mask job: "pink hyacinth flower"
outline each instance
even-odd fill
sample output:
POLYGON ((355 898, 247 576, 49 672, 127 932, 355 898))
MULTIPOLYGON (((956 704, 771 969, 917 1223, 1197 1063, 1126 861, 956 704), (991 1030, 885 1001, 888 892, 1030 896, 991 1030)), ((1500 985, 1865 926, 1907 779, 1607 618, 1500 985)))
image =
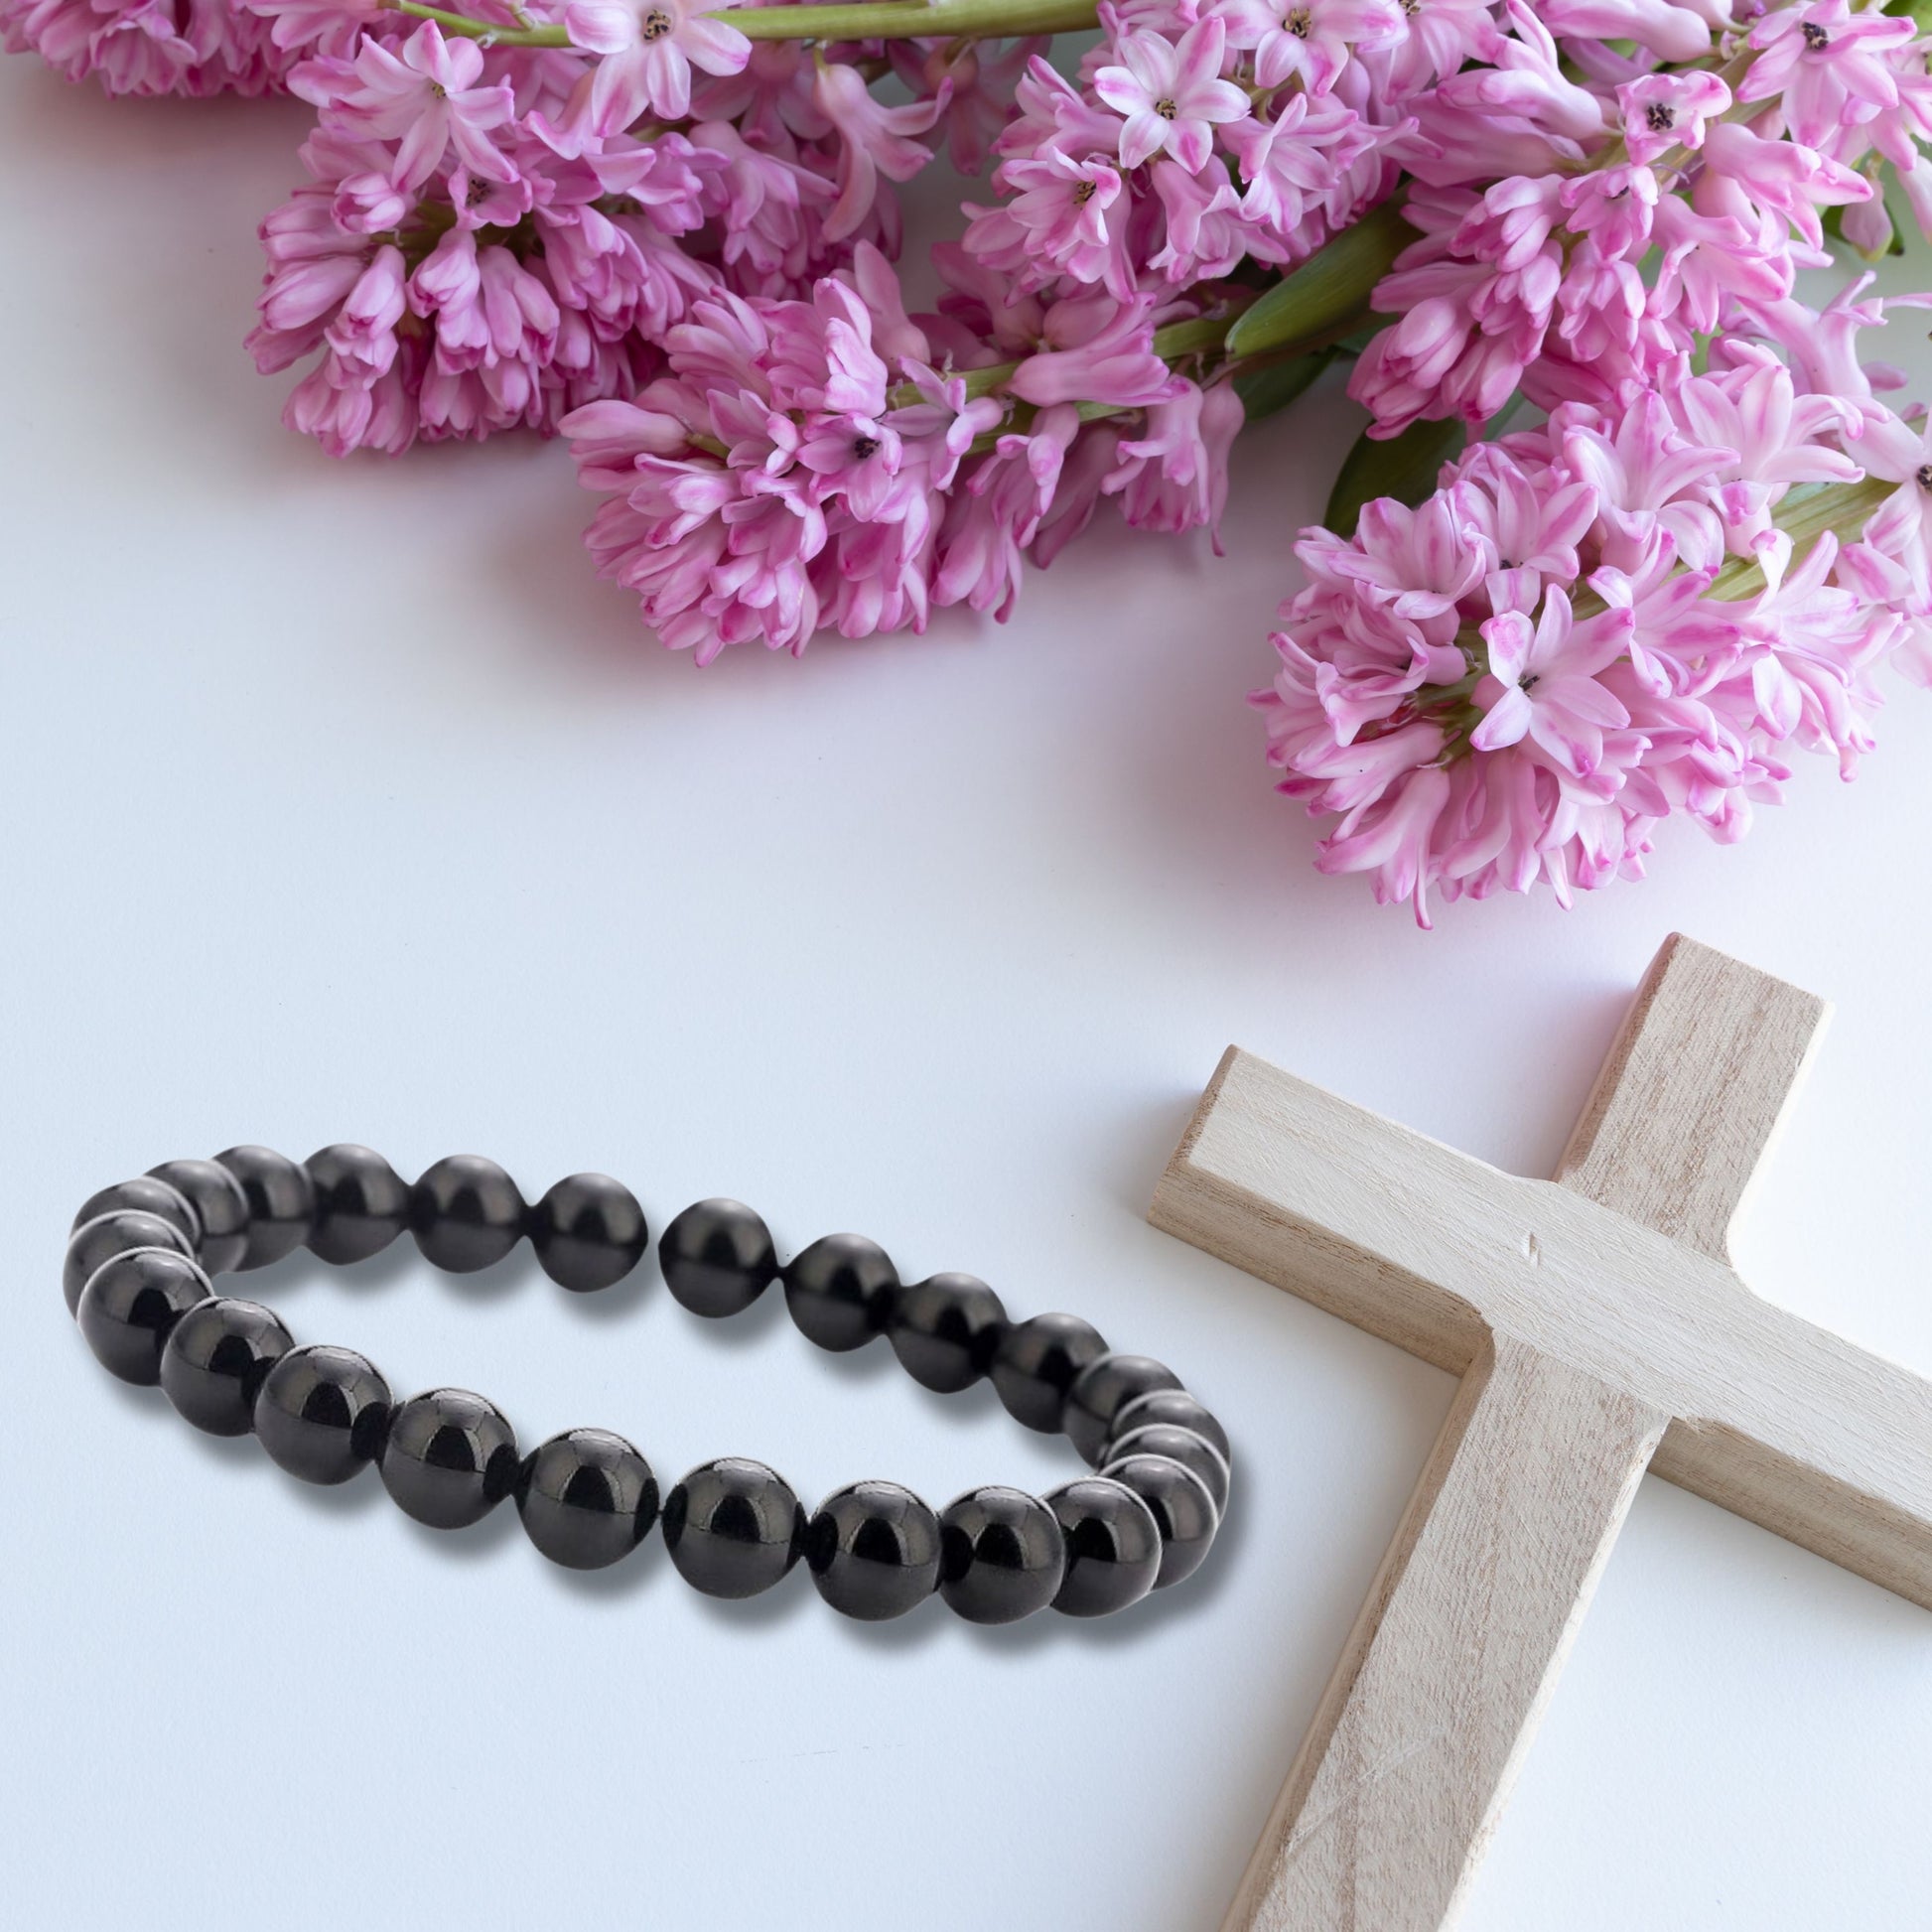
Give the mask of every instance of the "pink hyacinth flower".
POLYGON ((931 160, 931 150, 911 137, 928 132, 950 105, 952 82, 945 77, 932 98, 900 107, 886 107, 874 98, 862 73, 843 64, 820 65, 813 85, 813 102, 843 137, 839 163, 839 195, 825 220, 825 237, 839 241, 856 232, 872 211, 881 174, 894 181, 908 181, 931 160))
POLYGON ((741 73, 751 58, 752 41, 729 25, 710 17, 712 12, 737 4, 737 0, 719 0, 701 9, 685 0, 574 0, 564 10, 563 23, 572 45, 603 57, 593 73, 588 93, 573 118, 573 127, 607 138, 648 113, 664 120, 681 120, 690 113, 692 67, 717 76, 741 73))
POLYGON ((1163 151, 1172 154, 1191 175, 1205 167, 1212 152, 1212 127, 1245 119, 1251 110, 1248 96, 1240 87, 1219 77, 1226 41, 1225 24, 1216 18, 1191 26, 1175 43, 1146 31, 1134 31, 1115 43, 1121 64, 1101 67, 1092 82, 1099 98, 1126 118, 1118 139, 1122 166, 1135 169, 1163 151))
POLYGON ((1779 95, 1790 131, 1799 143, 1828 147, 1841 126, 1855 125, 1899 102, 1898 80, 1885 56, 1912 40, 1917 29, 1911 17, 1851 8, 1847 0, 1815 0, 1814 4, 1777 9, 1758 22, 1749 37, 1758 54, 1738 88, 1739 99, 1750 101, 1779 95))
POLYGON ((352 68, 358 84, 341 94, 334 110, 343 128, 357 135, 400 142, 391 175, 398 188, 413 189, 427 182, 451 147, 470 172, 490 181, 509 182, 516 170, 487 136, 512 118, 515 103, 507 82, 479 87, 484 55, 472 40, 445 40, 435 22, 426 22, 395 53, 374 38, 363 38, 352 68))
POLYGON ((1675 145, 1693 151, 1703 146, 1706 122, 1723 114, 1731 105, 1731 92, 1722 77, 1708 71, 1652 72, 1617 88, 1627 151, 1632 162, 1646 166, 1675 145))
POLYGON ((1486 715, 1470 735, 1470 745, 1478 752, 1495 752, 1529 738, 1576 779, 1590 780, 1602 762, 1604 730, 1629 725, 1627 708, 1595 677, 1625 651, 1630 621, 1626 612, 1615 609, 1580 622, 1574 621, 1570 599, 1560 586, 1549 587, 1536 625, 1520 611, 1505 611, 1481 623, 1491 675, 1476 685, 1475 702, 1487 705, 1486 715))
POLYGON ((1401 0, 1225 0, 1215 11, 1227 28, 1229 46, 1254 53, 1256 81, 1269 90, 1299 77, 1310 94, 1327 94, 1355 52, 1379 51, 1401 44, 1408 32, 1401 0))

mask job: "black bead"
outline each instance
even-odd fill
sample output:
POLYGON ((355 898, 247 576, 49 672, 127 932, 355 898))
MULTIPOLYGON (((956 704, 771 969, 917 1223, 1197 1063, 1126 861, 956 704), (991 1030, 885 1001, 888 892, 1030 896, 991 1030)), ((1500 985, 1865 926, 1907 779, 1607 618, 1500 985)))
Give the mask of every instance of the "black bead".
POLYGON ((520 1464, 512 1427, 492 1403, 468 1391, 445 1388, 418 1395, 399 1406, 391 1417, 379 1457, 378 1472, 392 1499, 412 1518, 433 1528, 454 1530, 477 1523, 516 1488, 520 1464))
POLYGON ((890 1256, 870 1239, 850 1233, 829 1235, 813 1243, 789 1263, 783 1272, 787 1308, 797 1328, 818 1346, 836 1352, 850 1351, 868 1343, 888 1321, 899 1280, 890 1256))
POLYGON ((746 1204, 723 1197, 698 1201, 677 1215, 659 1237, 660 1269, 673 1297, 688 1311, 714 1319, 734 1314, 754 1304, 779 1272, 771 1235, 763 1220, 746 1204))
POLYGON ((1226 1508, 1230 1486, 1229 1467, 1217 1450, 1201 1437, 1174 1425, 1151 1424, 1126 1432, 1108 1445, 1102 1463, 1102 1473, 1107 1473, 1120 1458, 1138 1455, 1158 1455, 1179 1462, 1201 1480, 1214 1504, 1217 1520, 1226 1508))
POLYGON ((287 1256, 309 1236, 314 1211, 314 1192, 306 1170, 288 1159, 264 1147, 243 1144, 215 1156, 215 1163, 232 1173, 242 1190, 247 1206, 247 1230, 244 1248, 234 1267, 243 1272, 267 1266, 287 1256))
POLYGON ((647 1534, 658 1513, 658 1489, 645 1458, 623 1438, 600 1429, 575 1429, 550 1438, 524 1460, 516 1492, 517 1503, 528 1538, 543 1555, 562 1566, 583 1570, 601 1569, 626 1556, 647 1534))
POLYGON ((163 1350, 173 1328, 185 1312, 211 1293, 207 1278, 194 1261, 174 1250, 141 1247, 112 1256, 90 1276, 77 1311, 79 1329, 97 1359, 115 1376, 132 1384, 151 1385, 158 1383, 163 1350))
POLYGON ((932 1593, 939 1576, 940 1540, 937 1517, 914 1493, 891 1481, 865 1480, 846 1486, 825 1499, 806 1527, 805 1556, 821 1597, 842 1613, 861 1620, 884 1620, 907 1612, 932 1593))
POLYGON ((193 1207, 199 1226, 198 1256, 205 1271, 211 1275, 236 1270, 246 1246, 249 1207, 239 1182, 228 1170, 210 1161, 181 1160, 163 1164, 149 1171, 151 1175, 175 1187, 193 1207))
POLYGON ((1163 1548, 1155 1587, 1166 1587, 1191 1574, 1206 1556, 1219 1520, 1207 1486, 1189 1468, 1164 1455, 1134 1453, 1108 1465, 1102 1475, 1131 1489, 1147 1503, 1159 1527, 1163 1548))
POLYGON ((408 1224, 410 1189, 385 1159, 368 1148, 353 1144, 336 1144, 318 1151, 303 1164, 312 1185, 314 1202, 313 1223, 306 1240, 316 1256, 333 1265, 350 1265, 368 1259, 389 1246, 408 1224))
POLYGON ((671 1560, 685 1581, 706 1595, 735 1599, 749 1597, 769 1588, 787 1575, 802 1552, 807 1522, 796 1494, 784 1480, 764 1464, 746 1458, 724 1457, 703 1464, 686 1474, 665 1496, 661 1531, 671 1560))
POLYGON ((921 1385, 942 1394, 966 1389, 988 1371, 1008 1321, 1000 1298, 983 1282, 968 1274, 944 1273, 905 1288, 895 1298, 888 1325, 889 1339, 901 1365, 921 1385))
POLYGON ((198 1429, 218 1436, 242 1436, 252 1431, 254 1406, 262 1384, 274 1363, 294 1345, 289 1331, 270 1310, 245 1300, 218 1298, 202 1301, 188 1311, 175 1325, 161 1357, 159 1376, 161 1386, 178 1413, 198 1429))
POLYGON ((84 1222, 69 1238, 63 1270, 64 1295, 70 1313, 77 1314, 81 1294, 93 1273, 114 1255, 135 1249, 160 1248, 193 1260, 192 1244, 174 1223, 142 1209, 120 1208, 84 1222))
POLYGON ((1065 1396, 1075 1378, 1089 1363, 1106 1353, 1106 1341, 1092 1326, 1072 1314, 1055 1312, 1035 1316, 1008 1329, 997 1346, 989 1373, 1002 1402, 1012 1416, 1029 1429, 1050 1434, 1060 1428, 1065 1396))
POLYGON ((1091 1464, 1100 1460, 1118 1410, 1135 1397, 1155 1389, 1179 1389, 1178 1378, 1159 1362, 1145 1356, 1109 1353, 1086 1365, 1069 1390, 1060 1423, 1077 1452, 1091 1464))
POLYGON ((449 1272, 468 1273, 489 1267, 509 1253, 525 1229, 527 1210, 516 1184, 502 1168, 482 1157, 465 1155, 440 1160, 419 1178, 411 1192, 410 1225, 419 1249, 432 1264, 449 1272))
POLYGON ((1050 1604, 1062 1586, 1065 1564, 1064 1539, 1055 1513, 1037 1498, 1011 1487, 983 1486, 956 1498, 940 1516, 942 1554, 939 1589, 952 1609, 968 1621, 993 1625, 1017 1620, 1050 1604))
MULTIPOLYGON (((1117 1441, 1133 1430, 1155 1424, 1178 1426, 1209 1443, 1231 1467, 1231 1451, 1228 1436, 1219 1421, 1192 1396, 1179 1389, 1158 1389, 1133 1398, 1117 1409, 1112 1426, 1112 1441, 1117 1441)), ((1111 1449, 1103 1454, 1111 1456, 1111 1449)))
POLYGON ((1065 1576, 1051 1606, 1064 1614, 1085 1617, 1107 1614, 1133 1604, 1154 1587, 1164 1554, 1160 1529, 1152 1510, 1136 1491, 1115 1480, 1088 1475, 1066 1483, 1043 1499, 1061 1526, 1065 1549, 1065 1576))
POLYGON ((388 1384, 372 1364, 354 1350, 311 1343, 283 1354, 264 1379, 254 1409, 254 1429, 270 1458, 291 1474, 317 1484, 337 1484, 351 1478, 379 1452, 393 1403, 388 1384))
POLYGON ((648 1245, 648 1229, 643 1211, 632 1191, 617 1180, 602 1173, 578 1173, 556 1182, 529 1213, 529 1234, 540 1264, 553 1281, 572 1292, 591 1293, 611 1286, 633 1271, 648 1245))
POLYGON ((175 1226, 188 1240, 192 1249, 201 1234, 200 1222, 191 1203, 177 1188, 154 1175, 142 1175, 99 1190, 82 1205, 70 1225, 71 1232, 98 1216, 124 1208, 151 1213, 175 1226))

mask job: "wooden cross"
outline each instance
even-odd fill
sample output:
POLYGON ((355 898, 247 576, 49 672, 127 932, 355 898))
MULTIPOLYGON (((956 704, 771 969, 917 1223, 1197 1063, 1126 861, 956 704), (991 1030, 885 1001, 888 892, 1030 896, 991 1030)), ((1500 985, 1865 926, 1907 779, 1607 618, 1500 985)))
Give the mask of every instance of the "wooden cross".
POLYGON ((1642 1474, 1650 1470, 1932 1608, 1932 1384, 1751 1295, 1729 1262, 1726 1237, 1828 1016, 1823 1001, 1676 934, 1658 952, 1551 1182, 1506 1174, 1229 1048, 1157 1189, 1154 1223, 1462 1377, 1459 1391, 1230 1909, 1223 1932, 1436 1932, 1455 1917, 1642 1474))

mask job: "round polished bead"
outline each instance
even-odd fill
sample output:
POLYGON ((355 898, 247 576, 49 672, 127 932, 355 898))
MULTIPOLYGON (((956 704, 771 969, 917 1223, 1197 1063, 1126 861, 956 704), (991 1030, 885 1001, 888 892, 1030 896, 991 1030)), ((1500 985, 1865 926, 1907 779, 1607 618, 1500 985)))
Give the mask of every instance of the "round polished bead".
POLYGON ((77 1314, 81 1294, 93 1274, 113 1255, 136 1249, 161 1248, 194 1259, 191 1241, 175 1224, 143 1209, 123 1208, 104 1213, 84 1223, 70 1236, 63 1268, 63 1291, 70 1313, 77 1314))
POLYGON ((1065 1564, 1064 1540, 1055 1513, 1040 1499, 1011 1487, 983 1486, 956 1498, 940 1516, 941 1546, 940 1591, 954 1612, 974 1623, 997 1624, 1015 1621, 1050 1604, 1062 1586, 1065 1564))
POLYGON ((899 1280, 890 1256, 870 1239, 850 1233, 824 1236, 795 1257, 783 1271, 787 1308, 797 1328, 818 1346, 836 1352, 850 1351, 866 1344, 887 1324, 899 1280))
POLYGON ((241 1187, 247 1206, 247 1234, 241 1257, 232 1265, 245 1272, 267 1266, 285 1257, 308 1238, 313 1219, 314 1193, 307 1172, 295 1162, 261 1146, 240 1145, 215 1156, 216 1164, 231 1173, 241 1187))
POLYGON ((478 1522, 515 1489, 520 1462, 511 1426, 492 1403, 467 1390, 444 1388, 418 1395, 401 1404, 391 1416, 377 1465, 385 1488, 407 1515, 431 1528, 455 1530, 478 1522))
POLYGON ((463 1155, 440 1160, 419 1178, 411 1192, 410 1226, 420 1251, 433 1265, 453 1273, 473 1273, 495 1264, 510 1252, 525 1229, 527 1210, 516 1184, 501 1167, 482 1157, 463 1155))
POLYGON ((1007 1324, 1004 1307, 992 1288, 969 1274, 945 1273, 903 1288, 894 1300, 888 1325, 889 1339, 901 1365, 922 1387, 949 1394, 966 1388, 986 1374, 1007 1324))
POLYGON ((254 1408, 254 1429, 270 1458, 291 1474, 316 1484, 337 1484, 351 1478, 379 1451, 393 1403, 389 1386, 373 1365, 356 1352, 337 1346, 310 1344, 286 1352, 265 1376, 254 1408))
POLYGON ((1043 1499, 1060 1524, 1065 1550, 1065 1578, 1051 1607, 1069 1616, 1092 1617, 1124 1609, 1153 1589, 1161 1567, 1163 1548, 1159 1524, 1147 1503, 1134 1490, 1115 1480, 1089 1475, 1064 1484, 1043 1499))
MULTIPOLYGON (((1111 1440, 1116 1443, 1131 1431, 1154 1424, 1173 1425, 1183 1429, 1211 1444, 1231 1469, 1231 1448, 1224 1428, 1214 1416, 1192 1396, 1179 1389, 1156 1389, 1131 1399, 1115 1412, 1111 1440)), ((1111 1459, 1111 1442, 1102 1459, 1111 1459)))
POLYGON ((242 1299, 216 1298, 199 1302, 176 1322, 161 1356, 160 1385, 179 1414, 197 1428, 213 1435, 231 1437, 252 1431, 254 1406, 262 1384, 274 1363, 294 1345, 289 1331, 270 1310, 242 1299))
POLYGON ((711 1198, 692 1204, 677 1215, 662 1232, 658 1246, 660 1269, 673 1297, 688 1311, 714 1319, 734 1314, 754 1304, 779 1273, 772 1237, 764 1221, 749 1205, 727 1198, 711 1198))
POLYGON ((938 1581, 941 1549, 938 1520, 927 1504, 909 1490, 890 1481, 864 1480, 846 1486, 825 1499, 806 1527, 805 1556, 820 1595, 841 1613, 864 1621, 885 1620, 907 1612, 932 1593, 938 1581))
POLYGON ((208 1279, 194 1261, 173 1249, 137 1248, 108 1257, 87 1281, 76 1311, 80 1330, 97 1359, 115 1376, 132 1384, 153 1385, 159 1381, 163 1350, 173 1328, 187 1311, 210 1295, 208 1279))
POLYGON ((1006 1410, 1025 1427, 1047 1434, 1059 1430, 1066 1392, 1084 1367, 1107 1352, 1104 1338, 1086 1322, 1070 1314, 1055 1312, 1034 1316, 1007 1329, 997 1345, 989 1374, 1006 1410))
POLYGON ((1070 1387, 1060 1423, 1077 1452, 1091 1464, 1100 1460, 1117 1413, 1129 1400, 1155 1389, 1179 1389, 1178 1377, 1159 1362, 1141 1355, 1109 1353, 1086 1365, 1070 1387))
POLYGON ((1166 1587, 1189 1576, 1206 1556, 1218 1524, 1218 1515, 1205 1483, 1186 1466, 1162 1454, 1131 1454, 1107 1466, 1102 1475, 1134 1491, 1147 1504, 1159 1528, 1163 1549, 1155 1587, 1166 1587))
POLYGON ((658 1513, 658 1488, 648 1462, 627 1441, 611 1432, 586 1428, 567 1431, 548 1440, 524 1460, 516 1491, 518 1508, 529 1539, 544 1556, 565 1567, 582 1570, 601 1569, 626 1556, 647 1534, 658 1513))
POLYGON ((553 1281, 572 1292, 589 1293, 610 1287, 633 1271, 649 1243, 644 1213, 634 1194, 621 1182, 602 1173, 578 1173, 556 1182, 530 1211, 529 1232, 540 1265, 553 1281))
POLYGON ((303 1164, 312 1184, 314 1201, 313 1223, 306 1240, 316 1256, 333 1265, 350 1265, 368 1259, 388 1247, 408 1224, 410 1189, 386 1159, 368 1148, 353 1144, 336 1144, 318 1151, 303 1164))
POLYGON ((664 1497, 661 1533, 671 1560, 685 1581, 706 1595, 735 1599, 749 1597, 769 1588, 787 1575, 802 1552, 807 1519, 795 1493, 783 1479, 764 1464, 746 1458, 724 1457, 703 1464, 687 1473, 664 1497))
POLYGON ((127 1209, 147 1212, 171 1223, 193 1245, 200 1239, 200 1222, 191 1203, 180 1190, 154 1175, 144 1175, 97 1190, 82 1206, 69 1226, 73 1232, 86 1222, 113 1211, 127 1209))
POLYGON ((205 1271, 211 1275, 236 1270, 246 1246, 249 1208, 240 1183, 228 1170, 210 1161, 182 1160, 166 1163, 148 1172, 178 1190, 194 1210, 199 1227, 198 1256, 205 1271))
POLYGON ((1126 1457, 1145 1454, 1163 1456, 1180 1463, 1200 1479, 1213 1501, 1217 1519, 1225 1511, 1230 1489, 1229 1466, 1217 1450, 1202 1438, 1175 1425, 1152 1424, 1127 1432, 1109 1445, 1102 1463, 1102 1473, 1109 1473, 1116 1462, 1126 1457))

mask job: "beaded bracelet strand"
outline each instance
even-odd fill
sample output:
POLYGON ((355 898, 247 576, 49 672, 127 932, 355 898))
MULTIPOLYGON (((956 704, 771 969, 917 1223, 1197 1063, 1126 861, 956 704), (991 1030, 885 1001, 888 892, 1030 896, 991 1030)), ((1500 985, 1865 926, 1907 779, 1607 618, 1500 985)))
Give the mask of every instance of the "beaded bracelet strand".
POLYGON ((492 1266, 527 1235, 545 1272, 568 1291, 596 1293, 630 1274, 650 1243, 644 1212, 630 1190, 605 1174, 572 1174, 530 1206, 501 1167, 474 1155, 440 1160, 411 1186, 369 1149, 338 1144, 299 1165, 262 1147, 240 1146, 207 1161, 174 1161, 92 1195, 75 1218, 63 1272, 67 1302, 96 1358, 123 1381, 159 1386, 191 1425, 220 1436, 254 1434, 275 1463, 308 1482, 340 1483, 373 1462, 398 1506, 432 1528, 462 1529, 512 1495, 531 1543, 551 1561, 589 1571, 626 1557, 658 1522, 673 1565, 692 1587, 715 1597, 750 1597, 777 1584, 802 1556, 821 1596, 842 1613, 871 1621, 900 1615, 936 1590, 966 1620, 1003 1624, 1047 1606, 1080 1618, 1116 1611, 1189 1575, 1205 1557, 1229 1499, 1229 1445, 1221 1425, 1156 1360, 1112 1351, 1089 1323, 1060 1312, 1014 1322, 985 1282, 956 1272, 902 1285, 887 1252, 861 1235, 827 1235, 781 1267, 765 1222, 737 1200, 701 1200, 672 1219, 658 1242, 662 1276, 680 1305, 712 1319, 744 1311, 778 1280, 795 1325, 820 1348, 846 1352, 886 1333, 903 1368, 929 1390, 954 1393, 989 1375, 1008 1413, 1033 1431, 1064 1433, 1095 1471, 1040 1497, 997 1484, 971 1489, 937 1513, 905 1487, 880 1479, 849 1483, 808 1516, 791 1487, 764 1463, 729 1456, 699 1464, 662 1497, 647 1459, 624 1438, 600 1429, 568 1429, 523 1455, 501 1411, 472 1392, 441 1387, 396 1404, 381 1373, 354 1350, 295 1341, 266 1307, 212 1294, 210 1276, 265 1267, 302 1245, 333 1265, 367 1260, 408 1230, 428 1262, 457 1274, 492 1266))

